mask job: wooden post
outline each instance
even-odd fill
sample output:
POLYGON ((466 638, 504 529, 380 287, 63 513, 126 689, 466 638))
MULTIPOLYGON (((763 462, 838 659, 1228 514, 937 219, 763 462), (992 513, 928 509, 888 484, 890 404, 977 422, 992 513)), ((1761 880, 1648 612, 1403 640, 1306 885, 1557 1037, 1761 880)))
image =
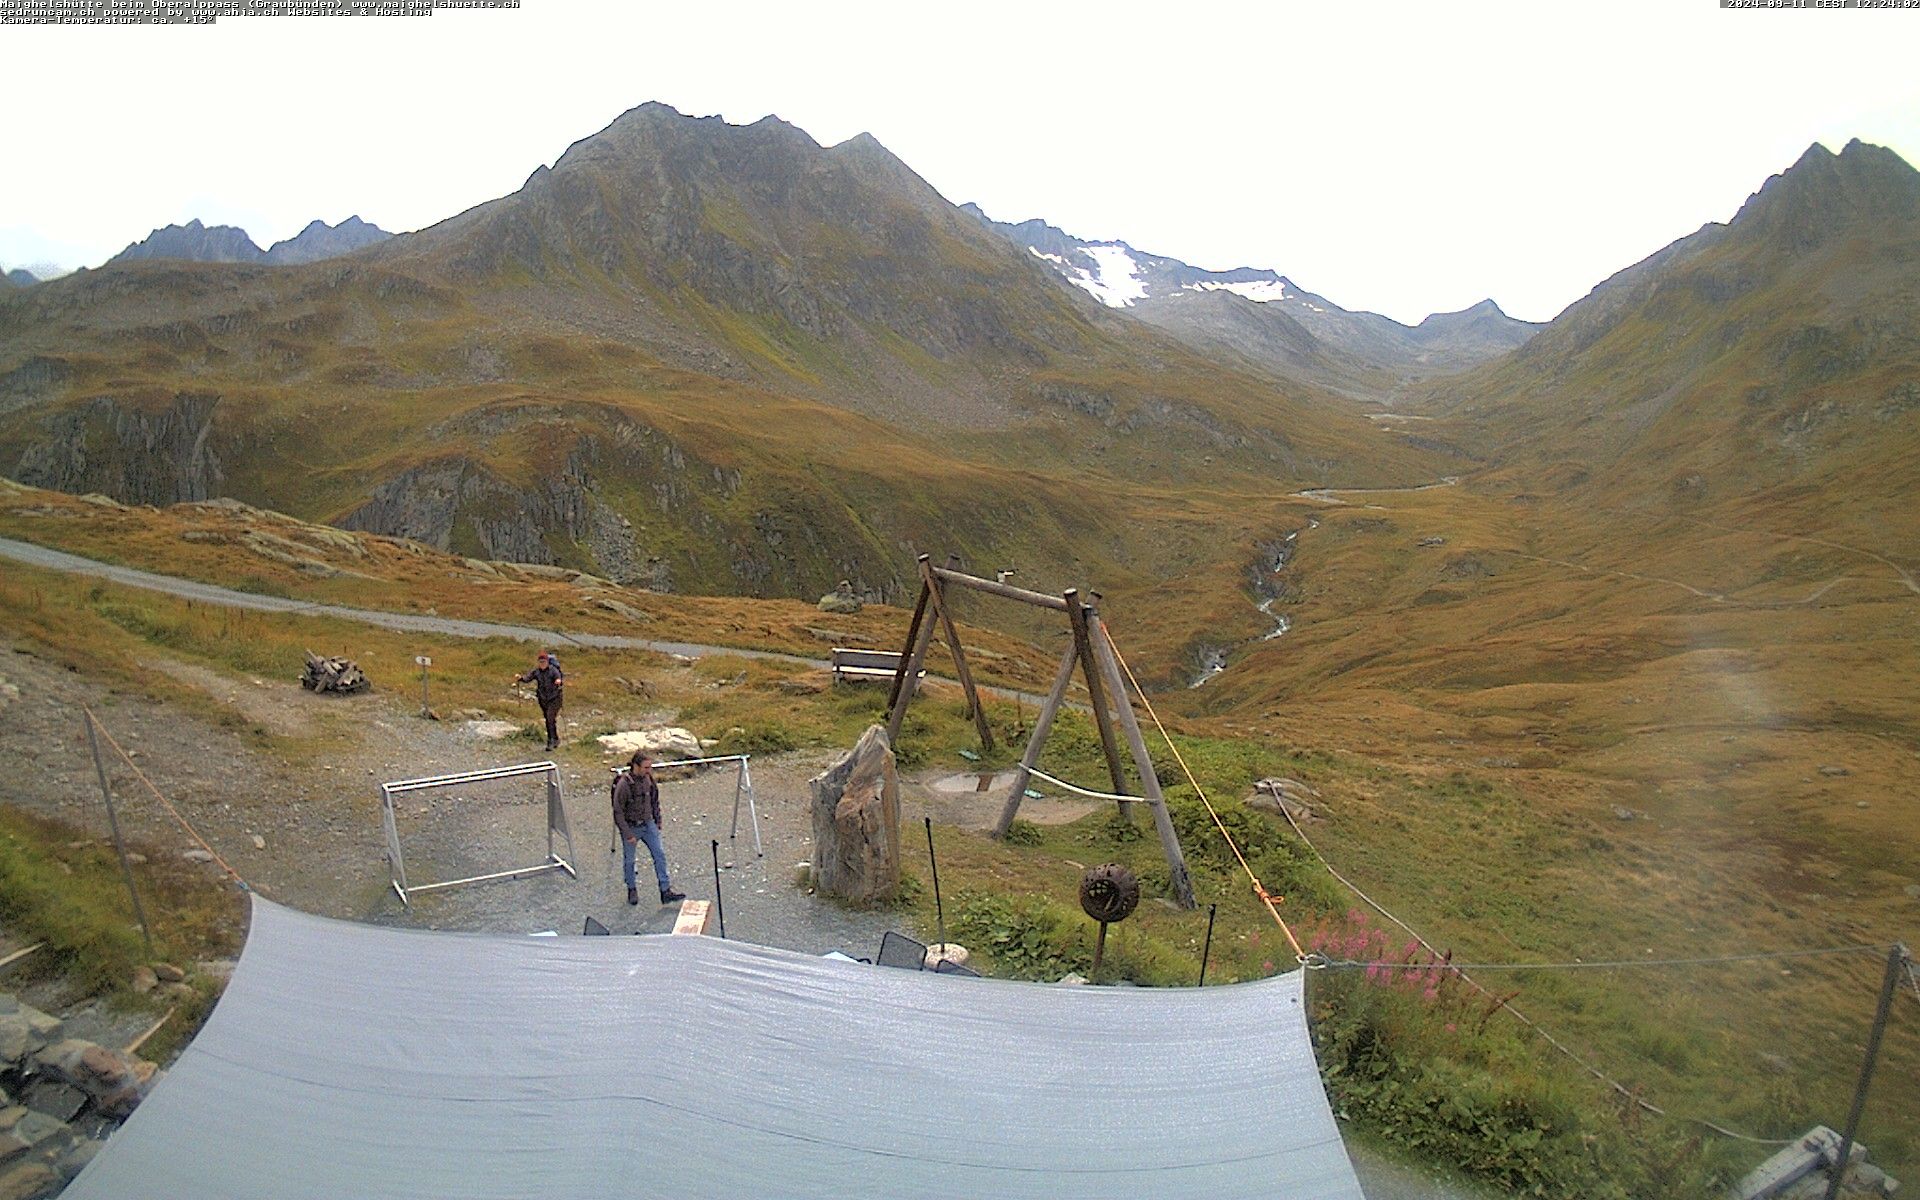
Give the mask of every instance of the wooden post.
MULTIPOLYGON (((1078 589, 1068 589, 1064 594, 1073 640, 1078 651, 1089 694, 1090 705, 1110 774, 1115 795, 1127 795, 1128 790, 1100 677, 1102 673, 1093 652, 1089 635, 1088 614, 1091 610, 1079 600, 1078 589)), ((1131 822, 1135 817, 1132 803, 1123 801, 1118 803, 1121 815, 1131 822)))
POLYGON ((992 835, 996 839, 1004 838, 1021 805, 1025 790, 1072 677, 1078 657, 1078 647, 1070 640, 1061 660, 1050 691, 1039 711, 1034 728, 1015 774, 1011 790, 992 835))
MULTIPOLYGON (((924 609, 916 609, 922 614, 906 657, 902 662, 894 687, 895 691, 886 731, 890 748, 896 747, 907 707, 916 688, 918 675, 922 669, 935 622, 925 619, 924 609)), ((927 569, 928 556, 922 555, 919 560, 923 576, 927 569)), ((931 593, 924 581, 925 602, 930 603, 931 593)))
POLYGON ((1197 907, 1188 870, 1143 738, 1131 707, 1131 703, 1104 629, 1096 613, 1091 619, 1091 638, 1096 659, 1116 702, 1116 710, 1124 733, 1129 743, 1168 863, 1170 884, 1176 901, 1182 908, 1191 910, 1197 907))
POLYGON ((984 751, 991 752, 995 744, 980 697, 976 689, 955 624, 948 610, 940 581, 932 572, 927 558, 921 557, 920 562, 924 585, 929 595, 933 612, 938 619, 952 655, 958 680, 961 684, 984 751))
MULTIPOLYGON (((917 642, 929 603, 930 592, 923 573, 922 587, 912 614, 905 641, 901 653, 902 669, 917 642)), ((888 695, 887 705, 890 711, 897 704, 905 675, 904 669, 897 671, 888 695)), ((928 556, 922 555, 919 560, 924 568, 928 556)))
POLYGON ((90 711, 85 711, 84 718, 88 742, 103 795, 113 842, 129 892, 134 912, 140 926, 147 955, 152 957, 153 949, 148 921, 136 887, 135 881, 117 820, 117 816, 95 728, 95 719, 90 711))

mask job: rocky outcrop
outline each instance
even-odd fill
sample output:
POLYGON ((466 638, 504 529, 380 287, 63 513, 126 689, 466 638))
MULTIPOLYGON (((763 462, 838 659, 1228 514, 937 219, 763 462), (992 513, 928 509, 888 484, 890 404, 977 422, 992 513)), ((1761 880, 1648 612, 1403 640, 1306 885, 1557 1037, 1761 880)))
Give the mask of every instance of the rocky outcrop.
POLYGON ((86 1040, 62 1037, 64 1021, 0 992, 0 1200, 25 1200, 54 1194, 89 1162, 113 1128, 137 1106, 156 1076, 155 1064, 86 1040))
POLYGON ((126 503, 162 505, 205 500, 219 493, 225 474, 214 441, 214 416, 222 397, 214 393, 178 392, 156 405, 145 398, 100 396, 46 418, 43 436, 28 446, 11 474, 23 483, 73 493, 103 493, 126 503))
POLYGON ((531 491, 516 486, 471 460, 456 457, 411 468, 377 488, 369 501, 338 522, 345 528, 408 538, 475 558, 560 566, 551 538, 557 534, 581 546, 605 576, 617 582, 651 582, 651 573, 628 520, 601 502, 590 479, 571 461, 566 471, 545 479, 531 491))
POLYGON ((702 749, 699 738, 689 730, 679 727, 658 727, 650 729, 623 731, 598 736, 596 740, 609 753, 626 758, 637 752, 644 752, 657 761, 701 757, 702 749))
POLYGON ((813 838, 813 879, 817 890, 856 902, 877 902, 895 898, 900 884, 900 802, 895 760, 882 726, 870 726, 847 756, 810 782, 813 838))
POLYGON ((863 607, 862 600, 855 594, 851 581, 843 579, 834 591, 822 596, 818 602, 818 608, 822 611, 838 614, 849 615, 860 612, 863 607))

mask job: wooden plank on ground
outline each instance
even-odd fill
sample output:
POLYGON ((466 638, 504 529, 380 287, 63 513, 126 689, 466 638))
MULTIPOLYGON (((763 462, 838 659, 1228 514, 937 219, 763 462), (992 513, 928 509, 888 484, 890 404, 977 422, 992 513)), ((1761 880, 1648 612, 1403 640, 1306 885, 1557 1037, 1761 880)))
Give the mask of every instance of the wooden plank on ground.
POLYGON ((675 935, 698 935, 706 933, 711 902, 706 900, 687 899, 682 902, 671 933, 675 935))

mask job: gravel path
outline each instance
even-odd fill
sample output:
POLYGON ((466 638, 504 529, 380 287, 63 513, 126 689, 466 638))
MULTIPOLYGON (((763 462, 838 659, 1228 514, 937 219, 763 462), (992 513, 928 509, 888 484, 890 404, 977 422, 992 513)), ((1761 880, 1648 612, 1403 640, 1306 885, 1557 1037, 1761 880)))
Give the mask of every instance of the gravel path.
MULTIPOLYGON (((689 658, 722 655, 786 662, 818 669, 830 668, 830 661, 779 652, 576 631, 564 631, 514 624, 366 609, 248 593, 201 582, 108 563, 14 539, 0 538, 0 556, 38 567, 104 579, 117 584, 156 591, 206 604, 259 611, 325 616, 401 631, 469 638, 502 638, 545 645, 560 643, 602 649, 636 649, 689 658)), ((1037 694, 981 685, 979 691, 990 696, 1018 699, 1037 708, 1045 699, 1037 694)), ((929 665, 928 676, 948 678, 929 665)), ((1068 700, 1068 706, 1084 710, 1084 704, 1068 700)))

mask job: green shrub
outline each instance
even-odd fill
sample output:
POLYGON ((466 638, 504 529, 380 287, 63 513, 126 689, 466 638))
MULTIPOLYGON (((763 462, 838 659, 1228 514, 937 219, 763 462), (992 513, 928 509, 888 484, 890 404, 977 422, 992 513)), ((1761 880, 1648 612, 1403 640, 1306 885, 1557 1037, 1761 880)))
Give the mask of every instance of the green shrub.
POLYGON ((735 727, 721 737, 713 752, 719 754, 766 754, 783 752, 795 749, 798 744, 792 734, 782 725, 776 722, 762 720, 735 727))
POLYGON ((1028 820, 1016 818, 1008 827, 1003 839, 1008 845, 1029 846, 1039 845, 1042 840, 1042 831, 1038 825, 1028 820))

